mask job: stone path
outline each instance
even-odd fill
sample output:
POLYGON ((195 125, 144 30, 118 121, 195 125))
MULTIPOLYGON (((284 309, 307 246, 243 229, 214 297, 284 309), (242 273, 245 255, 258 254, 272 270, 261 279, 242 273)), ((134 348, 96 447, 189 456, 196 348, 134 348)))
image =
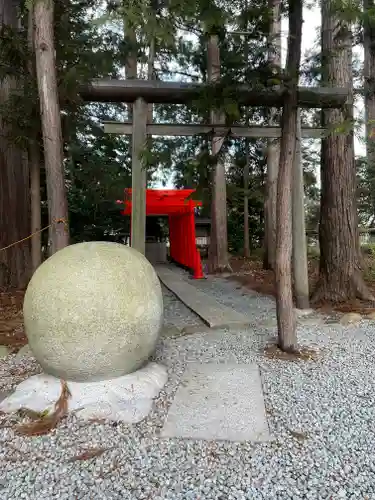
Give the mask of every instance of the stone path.
POLYGON ((219 302, 211 296, 197 289, 197 287, 187 281, 182 274, 175 271, 169 266, 157 266, 156 268, 159 278, 164 285, 173 293, 188 307, 197 315, 211 328, 221 328, 242 327, 251 324, 251 319, 247 316, 219 302))
MULTIPOLYGON (((164 437, 245 442, 250 441, 256 442, 270 439, 263 397, 262 383, 258 365, 254 363, 243 364, 227 359, 225 363, 209 362, 203 364, 194 362, 188 363, 168 414, 162 433, 164 437)), ((182 308, 188 307, 190 324, 179 330, 174 326, 164 326, 163 336, 168 338, 188 334, 208 334, 213 329, 223 331, 228 335, 241 328, 249 335, 256 335, 259 329, 274 333, 276 325, 276 312, 274 300, 244 289, 225 279, 212 277, 204 280, 191 280, 185 272, 176 266, 157 266, 158 275, 163 285, 170 291, 165 290, 168 304, 172 292, 182 308)), ((298 324, 311 325, 321 325, 325 322, 323 316, 312 311, 296 311, 298 324)))
MULTIPOLYGON (((175 396, 162 431, 162 437, 213 440, 244 441, 265 441, 270 438, 264 404, 261 379, 258 364, 218 363, 214 362, 204 363, 190 362, 187 367, 175 396)), ((194 323, 186 326, 179 334, 194 333, 202 333, 205 329, 195 318, 199 317, 208 328, 231 330, 241 328, 248 328, 250 324, 258 321, 258 310, 250 308, 251 316, 237 311, 228 299, 224 302, 220 293, 214 298, 211 293, 212 280, 190 280, 184 272, 172 266, 157 266, 158 275, 163 285, 183 304, 189 308, 194 323), (206 291, 200 290, 199 287, 206 287, 206 291)), ((164 325, 163 337, 177 336, 176 326, 164 325)), ((166 293, 167 303, 172 299, 166 293)))
POLYGON ((162 437, 213 440, 242 441, 267 441, 270 437, 265 411, 259 367, 255 364, 221 363, 189 363, 170 409, 162 431, 162 437))

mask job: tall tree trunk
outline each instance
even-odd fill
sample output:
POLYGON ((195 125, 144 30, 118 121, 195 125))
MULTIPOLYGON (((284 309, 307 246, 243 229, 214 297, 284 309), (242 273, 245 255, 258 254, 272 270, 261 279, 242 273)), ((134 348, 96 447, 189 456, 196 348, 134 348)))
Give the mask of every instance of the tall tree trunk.
POLYGON ((305 198, 303 172, 301 136, 301 119, 300 110, 298 110, 297 121, 296 146, 293 171, 292 190, 292 255, 294 292, 296 307, 300 309, 309 309, 309 293, 308 270, 307 247, 305 221, 305 198))
MULTIPOLYGON (((154 68, 156 53, 156 42, 155 37, 152 33, 149 44, 149 54, 147 68, 147 76, 148 80, 154 80, 154 68)), ((151 102, 148 106, 148 110, 147 123, 151 124, 153 121, 153 105, 151 102)), ((152 137, 150 134, 147 138, 147 146, 151 151, 152 145, 152 137)), ((146 175, 146 187, 147 189, 147 184, 148 178, 147 180, 148 175, 146 175)), ((156 12, 156 5, 155 10, 156 12)))
MULTIPOLYGON (((146 210, 145 203, 147 180, 139 160, 139 148, 143 149, 143 137, 147 124, 147 116, 145 121, 143 121, 143 100, 138 100, 138 102, 128 104, 128 119, 133 122, 132 141, 132 193, 131 198, 132 204, 131 225, 130 223, 131 233, 130 242, 131 246, 142 252, 145 252, 146 210), (142 145, 138 144, 141 140, 142 145)), ((138 75, 138 46, 136 29, 134 25, 125 14, 123 21, 124 25, 124 37, 128 45, 128 48, 125 60, 125 75, 127 79, 137 79, 138 75)), ((124 0, 123 7, 125 13, 127 8, 127 2, 124 0)))
MULTIPOLYGON (((5 120, 0 120, 0 249, 13 245, 5 250, 0 250, 0 287, 13 287, 22 288, 26 286, 30 278, 31 268, 30 240, 14 245, 13 244, 30 235, 30 209, 29 186, 29 170, 26 152, 22 151, 12 140, 12 130, 5 120)), ((18 2, 10 0, 0 0, 0 31, 5 25, 17 30, 19 24, 17 10, 19 6, 18 2)), ((7 103, 13 90, 17 88, 17 82, 11 78, 4 78, 0 83, 0 106, 7 103)))
POLYGON ((289 80, 289 88, 284 101, 281 126, 282 130, 280 149, 280 159, 277 186, 276 250, 276 261, 275 272, 277 297, 276 298, 279 346, 284 351, 293 352, 297 347, 296 328, 296 322, 293 304, 291 256, 292 258, 292 180, 294 160, 296 149, 296 142, 298 111, 298 97, 297 93, 301 55, 302 27, 303 20, 302 13, 302 0, 289 0, 289 28, 287 64, 286 69, 289 80))
MULTIPOLYGON (((135 28, 125 15, 123 23, 124 25, 124 37, 128 44, 129 44, 129 48, 124 62, 125 70, 125 75, 126 79, 137 79, 138 72, 137 71, 137 38, 135 28)), ((129 104, 128 107, 129 119, 131 119, 132 113, 132 104, 129 104)), ((126 9, 126 2, 124 2, 124 9, 126 9)))
POLYGON ((42 261, 42 245, 40 228, 41 230, 41 196, 40 173, 40 160, 41 162, 39 143, 34 140, 31 140, 29 148, 30 183, 31 216, 31 231, 34 235, 31 241, 32 268, 34 273, 38 267, 39 267, 42 261))
MULTIPOLYGON (((40 154, 39 135, 37 132, 30 139, 29 152, 30 186, 31 223, 31 231, 34 235, 31 241, 31 247, 32 269, 34 273, 41 263, 42 259, 41 226, 41 195, 40 172, 40 154)), ((28 19, 28 45, 30 54, 34 54, 34 58, 30 58, 28 70, 32 80, 36 79, 35 70, 34 35, 34 20, 32 8, 30 9, 28 19)))
POLYGON ((68 209, 64 170, 61 119, 57 83, 53 26, 54 22, 53 16, 54 8, 53 0, 37 0, 34 6, 36 67, 41 114, 47 187, 49 215, 49 222, 53 225, 51 229, 51 254, 69 245, 68 216, 68 209))
MULTIPOLYGON (((245 150, 246 162, 244 168, 243 176, 244 190, 244 240, 243 251, 245 259, 250 257, 250 246, 249 223, 249 198, 248 194, 249 186, 250 161, 249 154, 249 141, 246 137, 245 142, 245 150)), ((249 64, 249 40, 247 35, 248 25, 248 2, 249 1, 245 0, 245 12, 244 21, 242 27, 244 30, 246 39, 245 41, 244 54, 246 68, 249 64)), ((247 107, 246 110, 245 116, 246 120, 246 126, 249 126, 249 112, 247 107)))
POLYGON ((365 99, 365 115, 366 137, 366 147, 367 165, 375 165, 375 21, 373 13, 375 6, 374 0, 364 0, 363 3, 365 17, 364 24, 364 77, 365 99))
MULTIPOLYGON (((278 139, 269 139, 267 150, 267 175, 265 213, 265 252, 264 267, 275 270, 276 250, 276 215, 277 193, 277 183, 280 154, 280 143, 278 139)), ((268 58, 269 62, 275 69, 280 70, 281 66, 281 0, 269 0, 268 3, 270 17, 269 49, 268 58)), ((270 108, 269 126, 278 126, 279 122, 277 109, 270 108)))
MULTIPOLYGON (((213 184, 211 208, 211 228, 209 252, 209 261, 208 266, 211 273, 227 271, 231 269, 229 262, 227 234, 227 210, 225 162, 219 157, 214 169, 213 176, 213 184)), ((220 79, 220 55, 219 44, 217 35, 210 35, 207 43, 208 71, 208 81, 215 82, 220 79)), ((224 138, 214 137, 212 141, 212 155, 219 155, 223 145, 224 138)), ((218 111, 212 111, 211 116, 211 122, 214 124, 221 124, 225 122, 224 118, 218 111)))
POLYGON ((137 79, 137 41, 136 32, 134 27, 131 22, 128 21, 127 17, 124 17, 124 36, 126 40, 129 45, 129 49, 127 52, 127 56, 125 60, 125 77, 128 79, 137 79))
POLYGON ((313 301, 341 302, 356 298, 371 299, 371 295, 362 277, 356 199, 356 173, 354 157, 353 106, 352 41, 351 26, 343 19, 339 19, 340 13, 334 10, 336 3, 332 0, 325 0, 322 4, 322 52, 323 82, 327 85, 348 88, 350 96, 347 106, 341 110, 324 110, 323 115, 323 126, 334 129, 344 123, 351 131, 338 133, 333 130, 322 142, 321 177, 321 207, 319 233, 320 247, 320 269, 319 280, 313 295, 313 301))
MULTIPOLYGON (((148 80, 153 80, 154 78, 154 67, 156 52, 155 37, 152 37, 150 41, 149 50, 149 55, 147 67, 147 76, 148 80)), ((152 103, 148 105, 148 123, 151 123, 153 119, 153 107, 152 103)))

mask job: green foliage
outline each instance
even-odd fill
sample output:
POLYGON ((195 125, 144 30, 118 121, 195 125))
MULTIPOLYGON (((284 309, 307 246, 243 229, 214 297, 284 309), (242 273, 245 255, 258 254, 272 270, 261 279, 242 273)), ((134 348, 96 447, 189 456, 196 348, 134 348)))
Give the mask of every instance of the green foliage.
MULTIPOLYGON (((89 137, 77 133, 71 140, 67 156, 67 175, 69 186, 68 192, 69 200, 71 229, 73 239, 77 240, 113 238, 118 239, 125 231, 125 221, 120 212, 120 206, 116 204, 116 200, 123 200, 123 188, 131 186, 129 158, 129 142, 118 136, 112 136, 105 134, 101 128, 92 118, 87 117, 77 124, 79 128, 89 126, 92 133, 89 137)), ((95 120, 100 117, 103 121, 112 117, 107 113, 106 106, 97 105, 95 120)))
POLYGON ((368 244, 364 245, 361 246, 362 252, 366 255, 373 257, 375 257, 375 245, 373 242, 372 244, 368 244))
POLYGON ((364 274, 365 279, 372 282, 375 280, 375 244, 371 243, 371 244, 362 245, 361 247, 362 253, 364 257, 366 265, 365 267, 364 274))
POLYGON ((24 15, 21 13, 22 22, 19 29, 14 29, 7 25, 0 26, 0 36, 1 40, 0 49, 0 85, 8 78, 12 80, 11 90, 7 100, 3 101, 0 107, 0 116, 3 122, 6 123, 8 132, 8 141, 16 144, 22 148, 27 149, 29 139, 40 126, 36 82, 29 74, 29 63, 31 56, 28 48, 27 37, 27 30, 25 26, 24 15))
POLYGON ((309 246, 307 252, 309 261, 318 261, 320 257, 320 253, 318 247, 313 246, 309 246))
POLYGON ((6 77, 13 77, 18 78, 25 73, 27 61, 29 57, 26 38, 20 35, 20 30, 15 29, 10 26, 4 24, 0 26, 0 37, 1 41, 0 48, 0 82, 6 77))
POLYGON ((362 226, 368 226, 372 227, 375 221, 375 165, 367 162, 365 157, 360 157, 356 159, 357 171, 357 191, 358 209, 360 224, 362 226))
POLYGON ((100 4, 96 0, 70 1, 68 9, 65 2, 58 0, 55 5, 55 16, 56 20, 55 35, 58 42, 56 47, 59 75, 60 102, 63 113, 63 128, 64 136, 71 234, 74 241, 97 239, 120 239, 126 231, 126 219, 121 215, 120 206, 115 203, 117 199, 123 200, 123 189, 131 186, 129 152, 129 138, 105 134, 100 124, 106 120, 117 120, 123 112, 123 105, 83 104, 77 94, 79 85, 100 77, 117 77, 121 61, 120 44, 123 38, 110 27, 99 26, 94 23, 95 14, 87 15, 88 11, 97 12, 100 4))

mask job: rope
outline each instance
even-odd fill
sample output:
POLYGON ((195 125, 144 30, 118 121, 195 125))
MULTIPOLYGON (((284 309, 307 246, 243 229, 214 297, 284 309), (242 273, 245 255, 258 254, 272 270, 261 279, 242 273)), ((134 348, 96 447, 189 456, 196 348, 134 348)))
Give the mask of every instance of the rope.
POLYGON ((67 230, 68 226, 66 219, 62 218, 54 220, 54 221, 50 224, 38 230, 26 237, 0 249, 0 252, 8 249, 30 239, 36 235, 43 232, 51 227, 56 224, 60 224, 60 223, 64 224, 65 230, 67 230))

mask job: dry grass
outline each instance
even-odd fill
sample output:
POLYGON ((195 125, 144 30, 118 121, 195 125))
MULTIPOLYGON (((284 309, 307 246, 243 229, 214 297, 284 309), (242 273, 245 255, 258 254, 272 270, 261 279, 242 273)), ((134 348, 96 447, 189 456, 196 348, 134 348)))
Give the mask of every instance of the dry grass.
MULTIPOLYGON (((264 270, 262 261, 258 259, 247 259, 236 257, 232 257, 231 264, 234 273, 227 278, 236 282, 243 287, 256 291, 261 294, 276 297, 274 272, 268 270, 264 270)), ((331 314, 335 312, 342 313, 355 312, 364 315, 371 313, 375 313, 375 306, 373 302, 364 301, 357 299, 337 304, 325 303, 311 304, 312 307, 324 313, 331 314)), ((371 292, 375 297, 375 257, 373 255, 364 257, 366 271, 364 274, 365 281, 371 292)), ((317 282, 319 271, 319 260, 314 256, 310 256, 308 264, 309 282, 310 291, 313 291, 317 282)))
POLYGON ((61 381, 61 393, 59 398, 55 404, 55 407, 53 413, 45 415, 39 415, 32 411, 32 417, 28 416, 31 421, 24 424, 20 424, 16 426, 16 433, 26 436, 38 436, 47 434, 57 427, 58 423, 68 414, 68 401, 71 396, 69 389, 65 381, 61 381))

